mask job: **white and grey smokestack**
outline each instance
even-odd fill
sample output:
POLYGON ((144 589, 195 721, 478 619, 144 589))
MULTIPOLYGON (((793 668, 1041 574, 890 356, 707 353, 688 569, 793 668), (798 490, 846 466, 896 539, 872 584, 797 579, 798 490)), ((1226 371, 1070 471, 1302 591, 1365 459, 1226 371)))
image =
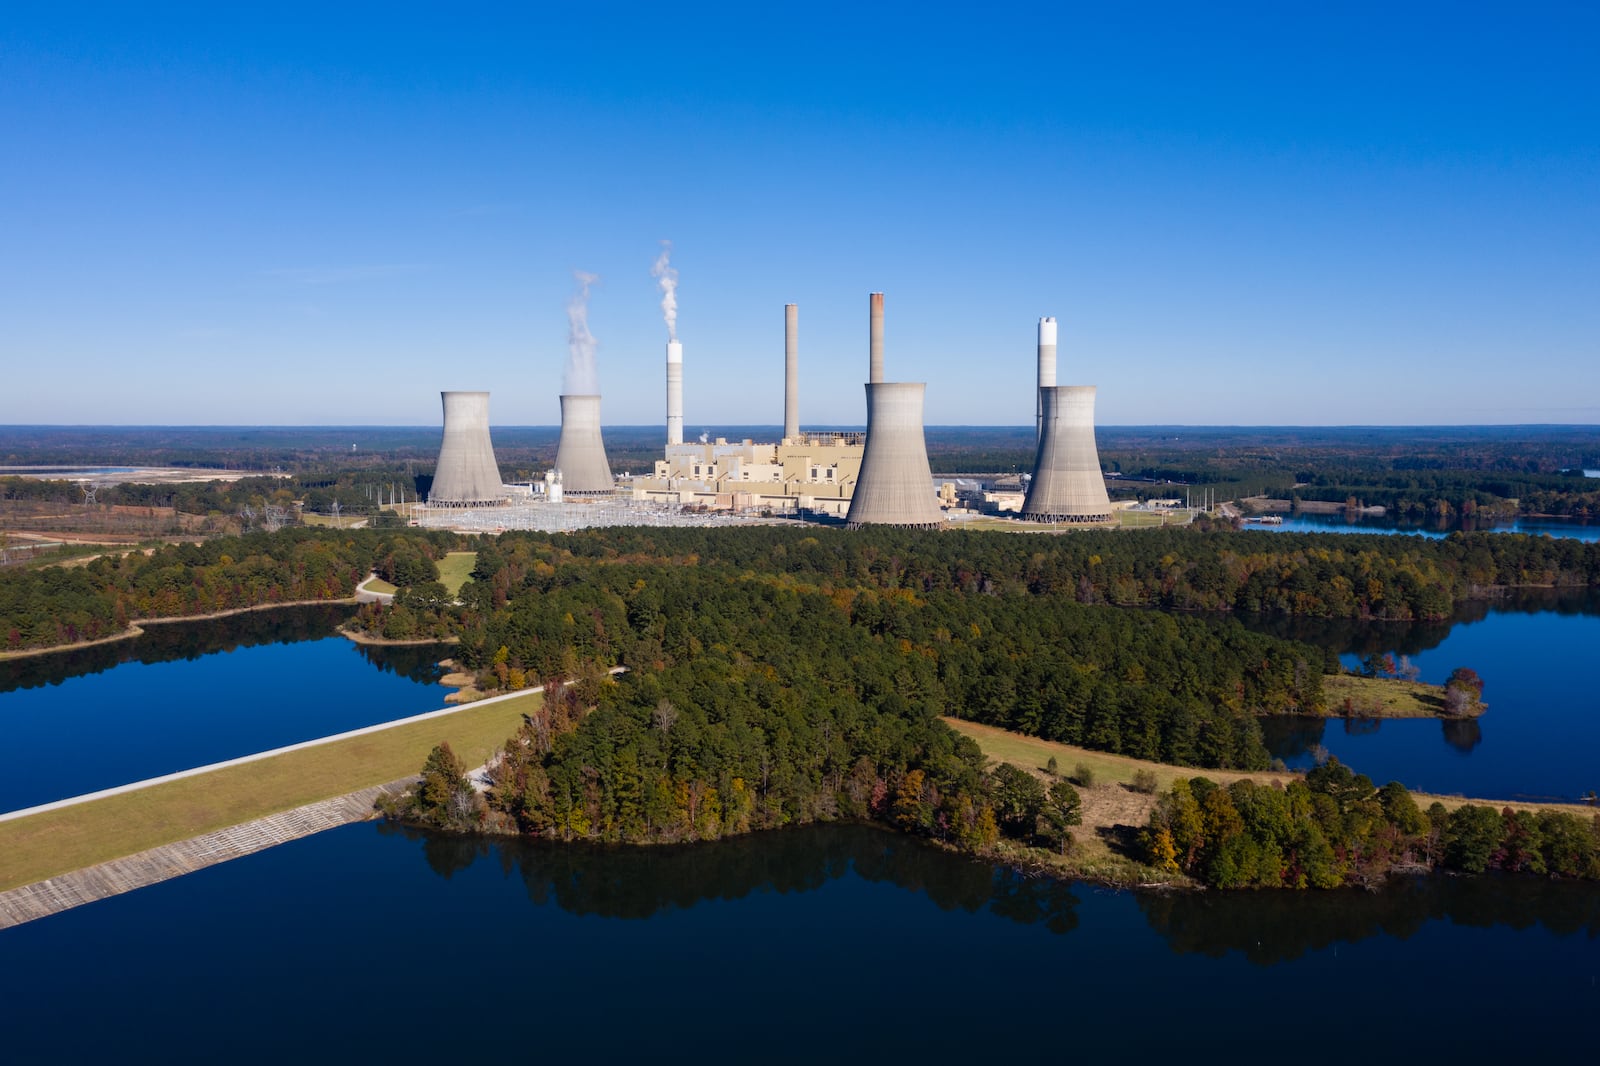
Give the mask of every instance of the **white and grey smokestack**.
POLYGON ((1043 435, 1044 409, 1043 389, 1056 387, 1057 381, 1057 320, 1053 317, 1042 317, 1038 324, 1038 338, 1036 402, 1036 445, 1043 435))
POLYGON ((869 383, 876 384, 884 382, 883 359, 883 307, 884 295, 880 291, 869 295, 869 383))
POLYGON ((785 304, 785 393, 783 438, 796 441, 799 437, 798 374, 798 309, 796 303, 785 304))
POLYGON ((666 376, 667 398, 666 423, 668 445, 681 444, 683 440, 682 345, 678 340, 668 341, 666 353, 666 376))

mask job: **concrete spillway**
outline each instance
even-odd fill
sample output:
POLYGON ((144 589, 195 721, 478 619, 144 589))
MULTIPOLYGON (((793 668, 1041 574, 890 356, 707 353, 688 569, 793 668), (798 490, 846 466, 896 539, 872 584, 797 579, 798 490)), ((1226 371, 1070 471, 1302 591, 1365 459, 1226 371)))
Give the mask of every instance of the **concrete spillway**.
POLYGON ((482 506, 503 503, 507 498, 494 455, 489 432, 489 392, 446 391, 441 393, 443 409, 443 439, 428 503, 435 506, 482 506))
POLYGON ((1094 438, 1094 407, 1096 392, 1095 386, 1060 386, 1039 388, 1041 407, 1040 435, 1033 476, 1021 512, 1022 518, 1047 522, 1091 523, 1109 521, 1111 510, 1094 438))

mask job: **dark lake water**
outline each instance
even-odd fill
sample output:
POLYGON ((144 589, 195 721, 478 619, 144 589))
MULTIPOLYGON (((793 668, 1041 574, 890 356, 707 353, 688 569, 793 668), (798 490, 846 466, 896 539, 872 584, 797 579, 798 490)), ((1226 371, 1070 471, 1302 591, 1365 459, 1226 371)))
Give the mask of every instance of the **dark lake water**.
POLYGON ((1316 745, 1381 783, 1392 779, 1425 791, 1499 799, 1558 799, 1571 801, 1600 786, 1600 688, 1593 684, 1592 671, 1600 641, 1600 600, 1592 592, 1569 595, 1530 593, 1505 602, 1472 605, 1452 623, 1380 624, 1302 619, 1256 620, 1250 626, 1335 649, 1350 668, 1375 651, 1407 656, 1426 682, 1442 684, 1456 667, 1468 666, 1483 676, 1488 713, 1473 721, 1408 720, 1276 719, 1264 723, 1269 750, 1296 769, 1311 766, 1316 745))
POLYGON ((1408 523, 1382 517, 1347 517, 1343 515, 1285 514, 1281 525, 1247 524, 1245 528, 1282 532, 1384 533, 1418 535, 1431 538, 1442 538, 1451 532, 1464 529, 1549 536, 1560 539, 1574 539, 1589 542, 1600 541, 1600 522, 1571 519, 1547 518, 1520 518, 1503 522, 1458 522, 1408 523))
POLYGON ((203 621, 149 626, 143 636, 69 653, 0 662, 0 733, 8 752, 19 754, 0 777, 0 811, 7 811, 444 707, 436 663, 450 652, 444 645, 394 647, 357 645, 333 633, 352 607, 291 607, 203 621))
POLYGON ((1590 886, 1484 879, 1427 879, 1376 893, 1138 895, 1020 877, 863 826, 791 830, 685 849, 617 850, 428 838, 368 823, 338 830, 1 933, 0 976, 8 1061, 231 1062, 497 1060, 821 1062, 988 1061, 1011 1056, 1049 1061, 1094 1052, 1139 1058, 1139 1049, 1208 1062, 1244 1041, 1256 1049, 1291 1049, 1296 1062, 1349 1057, 1358 1042, 1360 1060, 1467 1061, 1588 1060, 1600 999, 1600 893, 1590 886), (1493 1024, 1462 1018, 1463 998, 1492 997, 1493 1024))

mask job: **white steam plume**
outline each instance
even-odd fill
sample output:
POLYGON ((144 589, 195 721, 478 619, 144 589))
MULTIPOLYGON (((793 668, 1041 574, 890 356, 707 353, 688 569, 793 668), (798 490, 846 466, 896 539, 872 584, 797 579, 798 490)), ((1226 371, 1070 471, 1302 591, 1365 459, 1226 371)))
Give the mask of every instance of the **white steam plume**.
POLYGON ((670 266, 671 241, 663 239, 661 254, 651 269, 651 275, 658 279, 662 294, 661 306, 664 320, 669 333, 669 341, 677 341, 676 325, 677 311, 676 290, 679 275, 677 270, 670 266))
POLYGON ((569 323, 569 357, 565 372, 563 393, 569 395, 595 395, 599 393, 595 357, 597 343, 587 324, 587 302, 591 285, 600 279, 597 275, 575 270, 574 275, 578 288, 568 301, 567 308, 569 323))

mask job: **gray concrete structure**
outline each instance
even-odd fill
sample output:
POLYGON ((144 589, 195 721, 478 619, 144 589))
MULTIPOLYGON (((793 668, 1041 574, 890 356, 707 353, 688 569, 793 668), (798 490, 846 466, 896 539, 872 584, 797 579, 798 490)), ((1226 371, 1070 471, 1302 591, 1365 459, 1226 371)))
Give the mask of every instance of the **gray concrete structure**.
POLYGON ((1058 386, 1040 388, 1041 430, 1033 476, 1020 513, 1024 519, 1047 522, 1090 523, 1110 521, 1111 507, 1097 453, 1094 431, 1094 407, 1096 392, 1095 386, 1058 386))
POLYGON ((485 506, 503 503, 508 499, 494 455, 489 432, 489 392, 446 391, 441 393, 443 409, 443 439, 428 503, 433 506, 485 506))
POLYGON ((613 491, 613 481, 601 434, 599 395, 561 395, 562 423, 556 465, 562 476, 563 490, 566 497, 607 494, 613 491))
POLYGON ((682 344, 674 339, 667 344, 666 369, 667 403, 666 419, 667 427, 667 445, 682 444, 683 412, 682 375, 682 344))
MULTIPOLYGON (((1042 317, 1038 325, 1038 361, 1036 390, 1057 386, 1057 323, 1055 317, 1042 317)), ((1042 391, 1036 391, 1036 447, 1043 434, 1043 400, 1042 391)))
POLYGON ((945 521, 932 485, 932 476, 926 450, 923 422, 925 383, 868 383, 866 387, 868 420, 866 445, 847 516, 847 528, 876 525, 931 529, 940 527, 945 521))
POLYGON ((785 378, 783 439, 792 441, 799 439, 798 328, 798 313, 797 304, 785 304, 785 378))
POLYGON ((869 297, 869 383, 880 383, 884 381, 883 358, 884 306, 884 295, 880 293, 872 293, 869 297))

